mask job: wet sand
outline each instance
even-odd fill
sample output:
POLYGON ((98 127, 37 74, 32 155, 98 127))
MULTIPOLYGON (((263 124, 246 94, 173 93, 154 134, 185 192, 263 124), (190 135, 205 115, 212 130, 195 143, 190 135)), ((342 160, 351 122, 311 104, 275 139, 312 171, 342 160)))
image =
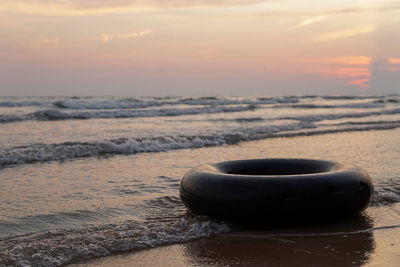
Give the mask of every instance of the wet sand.
MULTIPOLYGON (((307 226, 296 228, 254 229, 238 230, 187 243, 172 245, 141 251, 134 253, 101 258, 72 266, 400 266, 400 228, 395 218, 385 218, 385 224, 382 224, 381 208, 372 207, 360 218, 330 224, 307 226)), ((390 208, 392 213, 400 214, 400 203, 390 208)))
MULTIPOLYGON (((376 199, 374 204, 366 210, 360 218, 319 225, 311 225, 300 227, 244 229, 233 227, 232 231, 181 244, 175 244, 96 259, 72 266, 400 266, 400 203, 396 200, 386 199, 386 195, 376 192, 376 199)), ((241 157, 238 150, 249 151, 261 150, 274 151, 274 156, 281 157, 297 155, 316 158, 316 154, 324 152, 328 158, 353 162, 356 157, 358 162, 371 176, 374 182, 384 186, 382 180, 391 177, 390 187, 398 185, 397 156, 399 152, 397 142, 398 130, 378 132, 345 133, 335 136, 329 135, 297 138, 299 146, 295 145, 295 140, 289 139, 279 139, 248 143, 237 146, 214 149, 214 158, 219 155, 227 155, 217 150, 228 151, 234 157, 241 157), (341 149, 337 148, 340 143, 341 149)))

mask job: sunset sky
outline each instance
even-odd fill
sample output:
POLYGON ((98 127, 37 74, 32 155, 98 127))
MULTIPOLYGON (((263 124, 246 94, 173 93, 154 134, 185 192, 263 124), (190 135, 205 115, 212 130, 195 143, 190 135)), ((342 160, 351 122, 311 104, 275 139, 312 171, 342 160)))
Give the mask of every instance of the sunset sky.
POLYGON ((0 0, 0 95, 230 95, 377 94, 400 93, 400 1, 369 0, 358 1, 246 0, 15 0, 0 0))

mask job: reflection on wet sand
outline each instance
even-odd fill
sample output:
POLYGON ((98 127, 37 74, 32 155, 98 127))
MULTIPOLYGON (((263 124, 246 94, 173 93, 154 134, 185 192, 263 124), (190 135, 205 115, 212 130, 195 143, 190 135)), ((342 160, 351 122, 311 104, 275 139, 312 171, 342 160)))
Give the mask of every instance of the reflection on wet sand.
POLYGON ((338 223, 298 228, 276 229, 271 230, 255 229, 238 230, 211 238, 189 243, 184 245, 184 252, 187 259, 193 265, 211 265, 232 266, 239 265, 258 266, 262 265, 275 266, 358 266, 369 261, 370 255, 374 252, 375 243, 372 231, 367 231, 374 226, 370 217, 362 216, 358 218, 338 223))

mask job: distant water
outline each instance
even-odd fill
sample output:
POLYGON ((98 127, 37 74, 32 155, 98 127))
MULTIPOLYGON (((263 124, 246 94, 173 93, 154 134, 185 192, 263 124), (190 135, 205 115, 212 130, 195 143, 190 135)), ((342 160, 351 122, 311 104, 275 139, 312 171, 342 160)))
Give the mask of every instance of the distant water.
MULTIPOLYGON (((369 156, 376 147, 395 141, 397 137, 362 146, 363 140, 355 138, 345 155, 335 149, 342 141, 330 144, 317 138, 327 134, 336 136, 340 133, 372 132, 378 135, 385 130, 400 132, 400 95, 382 96, 298 96, 276 97, 156 97, 138 98, 116 97, 0 97, 0 104, 0 244, 0 265, 43 265, 54 266, 90 258, 191 240, 231 230, 231 224, 189 215, 178 196, 180 178, 190 168, 203 163, 234 158, 273 157, 274 154, 242 150, 240 146, 254 144, 283 137, 294 146, 300 137, 307 136, 316 142, 323 142, 320 147, 328 147, 323 152, 316 149, 300 156, 323 157, 327 155, 336 160, 346 158, 365 168, 372 165, 370 172, 380 176, 373 205, 377 206, 400 202, 400 178, 393 163, 400 157, 400 151, 396 150, 389 155, 382 151, 380 157, 388 157, 388 168, 380 170, 369 156)), ((275 147, 267 152, 281 153, 279 147, 275 147)))
POLYGON ((115 154, 130 154, 166 151, 174 149, 193 148, 231 144, 274 137, 335 132, 397 128, 400 124, 400 96, 372 96, 368 97, 346 96, 305 96, 272 98, 266 97, 242 98, 225 97, 175 98, 49 98, 0 98, 0 118, 2 135, 0 141, 0 167, 13 165, 115 154))

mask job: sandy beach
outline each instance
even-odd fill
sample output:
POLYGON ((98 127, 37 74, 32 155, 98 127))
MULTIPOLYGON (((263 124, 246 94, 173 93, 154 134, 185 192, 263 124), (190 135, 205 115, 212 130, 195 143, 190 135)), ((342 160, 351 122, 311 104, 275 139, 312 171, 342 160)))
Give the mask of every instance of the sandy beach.
MULTIPOLYGON (((36 114, 71 116, 63 119, 39 120, 29 117, 21 117, 19 122, 7 122, 1 142, 0 161, 2 165, 0 176, 2 183, 0 190, 0 266, 57 266, 69 264, 115 266, 304 266, 395 266, 399 264, 400 196, 399 168, 400 164, 400 114, 393 97, 369 98, 358 97, 320 98, 299 97, 274 99, 248 98, 151 99, 144 102, 122 99, 67 99, 62 103, 75 109, 62 109, 52 112, 42 110, 44 105, 54 105, 45 99, 37 106, 23 108, 27 110, 37 109, 36 114), (256 158, 305 158, 347 162, 359 166, 371 176, 376 191, 370 207, 356 220, 301 226, 297 225, 256 228, 248 228, 202 216, 196 216, 188 213, 179 196, 180 180, 191 168, 207 163, 256 158), (139 109, 134 111, 135 118, 103 118, 122 114, 133 116, 124 109, 110 111, 105 108, 138 104, 157 105, 143 112, 139 109), (224 110, 228 101, 242 104, 252 102, 259 103, 260 108, 232 112, 224 110), (175 116, 159 116, 165 109, 157 107, 173 101, 175 116), (220 103, 220 108, 196 108, 201 101, 220 103), (74 118, 83 115, 93 117, 86 120, 74 118), (94 111, 77 109, 93 107, 94 111)), ((20 108, 3 108, 11 113, 20 108)), ((32 105, 20 100, 19 105, 32 105)))
MULTIPOLYGON (((181 244, 176 244, 146 249, 131 253, 102 258, 71 266, 108 266, 112 265, 125 266, 398 266, 400 259, 400 205, 388 195, 380 194, 378 187, 373 205, 366 210, 360 218, 319 225, 312 225, 300 227, 275 227, 271 229, 250 229, 233 226, 231 231, 181 244)), ((396 137, 400 134, 399 130, 390 131, 346 133, 289 139, 285 138, 248 143, 233 147, 215 148, 205 148, 196 155, 205 155, 209 153, 212 159, 225 155, 235 155, 235 158, 241 157, 240 152, 245 150, 248 157, 260 157, 263 153, 280 157, 292 157, 298 155, 315 158, 320 151, 325 151, 325 158, 332 158, 350 161, 355 154, 363 156, 358 158, 357 163, 370 172, 375 183, 379 183, 379 173, 387 173, 391 170, 396 172, 397 166, 391 157, 399 152, 396 137), (386 153, 376 153, 383 150, 386 153), (335 149, 340 145, 342 149, 335 149)), ((187 162, 186 156, 180 159, 187 162)))
MULTIPOLYGON (((171 245, 132 253, 103 258, 71 266, 210 266, 397 266, 400 261, 400 234, 399 225, 395 228, 386 228, 386 224, 381 226, 372 222, 382 215, 376 208, 369 209, 370 218, 365 216, 357 220, 322 226, 316 226, 300 229, 275 229, 275 231, 260 230, 256 231, 236 231, 182 244, 171 245)), ((394 209, 398 215, 400 211, 400 205, 396 205, 394 209)), ((392 223, 399 223, 394 219, 392 223)))

